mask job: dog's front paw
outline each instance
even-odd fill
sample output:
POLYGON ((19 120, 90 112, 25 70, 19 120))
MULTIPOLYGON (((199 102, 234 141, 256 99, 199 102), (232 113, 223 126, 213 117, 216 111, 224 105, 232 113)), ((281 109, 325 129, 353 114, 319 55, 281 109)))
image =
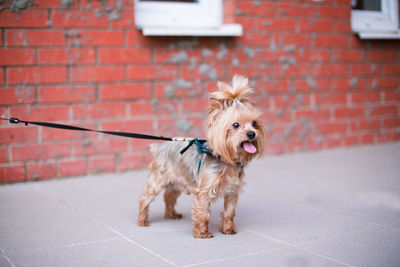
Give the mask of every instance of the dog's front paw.
POLYGON ((236 234, 237 232, 234 224, 233 221, 228 221, 230 220, 223 222, 221 226, 220 230, 222 233, 223 234, 236 234))
POLYGON ((211 232, 193 232, 193 237, 196 238, 211 238, 213 237, 213 233, 211 232))
POLYGON ((223 229, 221 230, 222 234, 231 234, 229 235, 235 234, 237 233, 236 229, 232 228, 226 228, 228 229, 223 229))
POLYGON ((149 220, 142 218, 139 217, 137 221, 137 224, 140 226, 150 226, 150 224, 149 220))

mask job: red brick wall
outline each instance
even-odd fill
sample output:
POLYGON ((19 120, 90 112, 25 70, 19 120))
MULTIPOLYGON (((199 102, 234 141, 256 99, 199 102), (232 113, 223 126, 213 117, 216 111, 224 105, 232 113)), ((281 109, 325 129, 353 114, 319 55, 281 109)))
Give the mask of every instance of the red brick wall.
MULTIPOLYGON (((244 36, 237 38, 144 37, 134 28, 133 1, 88 1, 34 0, 32 5, 15 12, 10 12, 6 1, 0 14, 0 115, 28 120, 64 123, 103 130, 128 131, 168 136, 204 136, 204 126, 207 92, 214 89, 216 80, 230 80, 234 73, 248 74, 257 93, 255 99, 265 111, 265 121, 269 134, 268 153, 273 154, 333 148, 400 140, 400 41, 362 41, 350 31, 350 5, 348 0, 302 1, 250 1, 230 0, 225 3, 225 21, 241 23, 244 28, 244 36)), ((90 133, 76 132, 9 124, 5 121, 0 121, 0 182, 8 182, 43 179, 107 172, 118 172, 145 167, 148 157, 145 149, 149 142, 90 133)))

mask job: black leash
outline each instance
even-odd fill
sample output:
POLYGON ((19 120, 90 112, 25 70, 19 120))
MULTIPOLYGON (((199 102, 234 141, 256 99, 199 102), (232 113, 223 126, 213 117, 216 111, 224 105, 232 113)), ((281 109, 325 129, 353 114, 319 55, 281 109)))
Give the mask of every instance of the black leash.
POLYGON ((10 122, 15 124, 22 123, 26 125, 30 124, 45 127, 55 128, 59 129, 70 130, 85 131, 102 133, 112 135, 126 137, 130 138, 145 139, 153 140, 174 141, 184 141, 189 140, 191 139, 181 138, 170 138, 161 136, 157 136, 142 134, 125 132, 105 131, 101 131, 95 130, 79 127, 61 124, 44 122, 39 122, 19 120, 18 118, 0 118, 2 120, 6 120, 10 122))

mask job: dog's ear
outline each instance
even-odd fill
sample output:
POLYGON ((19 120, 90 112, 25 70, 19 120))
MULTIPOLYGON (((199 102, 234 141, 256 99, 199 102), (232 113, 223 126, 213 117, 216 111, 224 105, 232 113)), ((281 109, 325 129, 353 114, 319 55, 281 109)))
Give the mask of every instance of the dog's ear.
POLYGON ((223 101, 219 99, 214 98, 210 98, 209 103, 208 109, 208 113, 211 115, 213 113, 223 110, 223 101))

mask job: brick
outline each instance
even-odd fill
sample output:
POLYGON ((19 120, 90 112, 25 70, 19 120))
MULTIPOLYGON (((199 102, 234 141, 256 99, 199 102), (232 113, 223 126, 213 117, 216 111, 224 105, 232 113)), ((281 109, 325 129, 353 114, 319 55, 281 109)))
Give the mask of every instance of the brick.
POLYGON ((383 67, 383 73, 386 74, 400 74, 400 64, 393 64, 387 63, 389 64, 384 64, 383 67))
POLYGON ((98 55, 99 63, 150 63, 151 57, 150 50, 146 49, 130 48, 124 49, 126 48, 98 48, 98 55))
POLYGON ((0 105, 4 105, 23 104, 30 104, 35 102, 35 88, 33 87, 28 87, 24 86, 20 87, 16 86, 18 87, 8 87, 0 89, 0 105))
POLYGON ((347 124, 342 122, 322 122, 316 124, 316 128, 320 134, 326 134, 341 133, 345 133, 347 128, 347 124))
POLYGON ((58 163, 58 167, 59 177, 75 176, 82 175, 83 175, 87 173, 86 161, 83 159, 79 160, 68 160, 62 161, 58 163))
POLYGON ((296 30, 297 24, 297 23, 296 19, 288 18, 270 18, 260 21, 260 22, 258 26, 258 29, 262 30, 277 31, 281 31, 292 32, 296 30))
POLYGON ((350 126, 352 131, 356 131, 371 130, 376 130, 381 128, 381 121, 379 120, 359 120, 352 122, 350 126))
POLYGON ((184 99, 182 102, 182 108, 185 113, 191 112, 198 113, 204 113, 206 110, 207 105, 208 107, 208 99, 201 99, 195 98, 197 99, 184 99))
POLYGON ((107 17, 103 16, 99 18, 94 12, 84 11, 75 11, 77 10, 70 11, 66 10, 60 11, 53 10, 51 18, 52 26, 53 27, 107 27, 108 25, 107 17))
POLYGON ((124 32, 120 30, 80 30, 75 32, 79 34, 79 42, 84 46, 88 45, 103 46, 120 46, 124 44, 124 32))
POLYGON ((65 2, 61 1, 47 0, 41 0, 33 5, 32 8, 43 9, 59 9, 68 7, 66 8, 70 9, 77 9, 79 8, 79 4, 78 1, 73 1, 73 3, 69 2, 68 1, 68 6, 65 5, 65 2))
POLYGON ((326 138, 325 143, 326 148, 330 149, 334 148, 339 147, 341 146, 342 140, 341 138, 336 138, 332 137, 330 138, 326 138))
POLYGON ((251 46, 263 46, 261 47, 269 46, 270 44, 270 37, 268 34, 256 32, 250 32, 246 34, 239 38, 244 45, 251 46))
POLYGON ((392 61, 396 59, 397 59, 398 55, 397 56, 398 52, 397 50, 371 50, 367 52, 369 60, 376 61, 392 61))
POLYGON ((9 161, 8 152, 8 147, 6 146, 0 146, 0 163, 8 162, 9 161))
POLYGON ((94 82, 115 81, 123 81, 125 78, 125 74, 124 67, 122 66, 80 66, 76 67, 70 67, 70 78, 72 82, 94 82))
POLYGON ((354 103, 364 103, 375 102, 379 102, 381 99, 381 93, 379 92, 361 92, 359 93, 352 93, 351 96, 351 102, 354 103))
POLYGON ((321 34, 317 36, 314 41, 314 46, 318 47, 316 48, 325 47, 336 47, 347 46, 348 44, 348 40, 346 36, 336 35, 325 35, 321 34))
POLYGON ((33 27, 47 27, 47 11, 37 10, 26 10, 22 13, 18 13, 12 12, 8 10, 2 10, 0 18, 0 23, 1 27, 7 28, 20 27, 28 28, 33 27))
POLYGON ((315 101, 317 105, 342 105, 347 104, 347 94, 345 93, 327 93, 325 94, 319 94, 315 95, 315 101))
MULTIPOLYGON (((177 98, 188 97, 190 93, 194 93, 193 87, 180 87, 170 82, 159 82, 155 84, 155 96, 158 98, 177 98)), ((184 80, 180 80, 180 81, 189 82, 188 84, 192 85, 193 83, 184 80)))
POLYGON ((151 83, 138 83, 136 84, 108 84, 99 86, 99 98, 102 100, 128 99, 134 99, 149 98, 152 96, 151 83))
POLYGON ((372 116, 380 116, 391 115, 396 116, 398 109, 396 105, 384 105, 382 106, 378 106, 380 107, 373 108, 370 114, 372 116))
POLYGON ((4 83, 4 71, 2 67, 0 70, 0 85, 3 85, 4 83))
POLYGON ((375 139, 375 138, 374 134, 364 134, 362 135, 361 135, 360 139, 360 143, 363 144, 373 144, 375 139))
POLYGON ((315 33, 316 32, 334 32, 335 30, 335 21, 328 19, 322 18, 324 19, 318 19, 312 18, 314 19, 300 19, 298 23, 300 30, 300 32, 311 32, 315 33))
POLYGON ((73 146, 74 150, 74 155, 80 156, 85 155, 95 155, 106 154, 119 153, 127 151, 127 146, 128 148, 127 141, 128 139, 120 137, 115 139, 92 140, 85 140, 87 141, 74 142, 73 146))
POLYGON ((0 183, 7 183, 24 181, 25 179, 25 168, 23 164, 11 164, 13 165, 1 166, 0 169, 0 183))
POLYGON ((117 121, 103 122, 102 125, 102 129, 105 131, 114 131, 129 132, 147 134, 154 134, 153 131, 153 123, 151 119, 138 119, 134 120, 122 121, 117 121))
POLYGON ((359 139, 357 135, 353 135, 349 136, 345 136, 342 138, 343 142, 344 145, 347 146, 353 146, 358 144, 359 143, 358 140, 359 139))
POLYGON ((330 76, 330 77, 338 75, 346 75, 348 72, 348 65, 346 64, 333 64, 325 63, 327 64, 322 64, 314 65, 313 68, 313 74, 316 76, 330 76))
MULTIPOLYGON (((331 57, 329 51, 325 49, 305 49, 301 51, 296 51, 296 59, 300 61, 310 61, 323 62, 330 61, 331 59, 331 57)), ((326 63, 322 65, 316 65, 316 67, 323 66, 327 65, 326 64, 326 63)))
POLYGON ((136 81, 137 80, 167 80, 175 78, 177 75, 177 67, 175 66, 170 66, 150 65, 139 65, 135 66, 128 66, 128 79, 136 81))
POLYGON ((375 77, 377 78, 373 78, 369 79, 368 84, 368 86, 372 87, 373 89, 380 88, 390 88, 397 89, 400 83, 399 79, 394 77, 375 77))
POLYGON ((37 131, 36 127, 25 127, 21 125, 20 127, 4 128, 0 128, 0 144, 22 143, 35 141, 37 138, 37 131))
POLYGON ((309 95, 302 95, 298 94, 300 95, 287 95, 281 96, 283 95, 278 95, 273 97, 274 104, 276 108, 289 107, 309 106, 310 104, 310 99, 309 95))
POLYGON ((149 101, 143 100, 145 101, 136 101, 130 104, 130 115, 134 117, 141 116, 149 115, 152 116, 156 113, 156 108, 152 101, 148 100, 149 101))
POLYGON ((350 5, 346 6, 333 6, 329 5, 325 6, 326 5, 322 5, 318 6, 318 12, 320 16, 320 17, 325 18, 344 19, 350 19, 351 15, 351 9, 350 5))
POLYGON ((124 6, 124 9, 122 13, 119 13, 120 18, 117 20, 115 20, 111 21, 110 26, 112 28, 125 28, 129 29, 134 27, 134 12, 127 10, 126 10, 124 6))
POLYGON ((60 158, 70 156, 70 143, 55 143, 45 144, 41 144, 17 145, 12 145, 11 150, 12 160, 15 161, 38 160, 48 159, 55 158, 60 158))
POLYGON ((383 122, 383 126, 386 128, 395 128, 400 127, 400 118, 387 118, 389 119, 384 119, 383 122))
POLYGON ((36 63, 34 52, 34 49, 12 49, 2 48, 0 51, 0 66, 6 66, 27 65, 32 65, 36 63))
POLYGON ((66 40, 64 36, 65 32, 64 30, 20 30, 5 30, 5 42, 7 46, 62 46, 66 45, 66 40))
POLYGON ((334 117, 338 119, 351 118, 359 118, 364 116, 365 114, 365 108, 361 107, 363 108, 338 108, 334 110, 334 117))
POLYGON ((123 155, 122 154, 121 159, 117 164, 117 169, 120 171, 125 171, 130 170, 143 168, 145 167, 145 163, 144 156, 142 155, 123 155))
POLYGON ((116 166, 115 157, 113 156, 107 156, 109 157, 94 158, 90 158, 88 164, 89 173, 96 173, 113 172, 116 170, 116 166))
POLYGON ((374 64, 367 63, 364 63, 360 64, 354 64, 350 65, 350 74, 353 75, 375 75, 381 73, 381 66, 374 64))
POLYGON ((79 49, 71 49, 69 48, 65 49, 57 48, 53 48, 47 49, 47 48, 38 49, 38 64, 44 64, 48 65, 55 64, 66 64, 70 65, 83 64, 95 63, 95 54, 94 49, 81 48, 79 49))
MULTIPOLYGON (((290 64, 277 64, 273 66, 273 72, 274 76, 279 77, 287 77, 309 75, 310 72, 311 74, 311 65, 309 64, 298 64, 294 65, 290 64)), ((288 61, 286 62, 290 62, 290 58, 283 58, 283 62, 288 61)))
POLYGON ((328 120, 330 117, 330 111, 327 109, 320 109, 316 110, 299 110, 295 111, 295 116, 296 120, 298 120, 304 118, 314 120, 328 120))
POLYGON ((67 81, 67 72, 66 68, 62 67, 38 67, 26 68, 23 67, 19 68, 8 68, 6 73, 8 82, 8 84, 12 85, 19 84, 25 84, 46 83, 59 83, 67 81))
POLYGON ((95 119, 108 118, 125 117, 125 103, 94 103, 90 105, 82 104, 72 105, 72 113, 73 119, 95 119))
POLYGON ((68 114, 68 106, 63 105, 51 106, 42 106, 36 105, 38 106, 28 105, 30 106, 16 107, 10 107, 9 110, 10 116, 18 118, 22 120, 33 121, 63 121, 68 120, 69 115, 68 114))
POLYGON ((41 162, 37 163, 35 162, 33 163, 28 163, 27 166, 27 179, 30 180, 41 180, 45 179, 56 178, 57 176, 57 167, 55 162, 41 162))
POLYGON ((277 10, 279 15, 281 16, 300 17, 315 17, 316 7, 315 5, 305 4, 301 4, 283 3, 279 3, 277 6, 277 10))
POLYGON ((283 43, 284 43, 287 45, 307 46, 308 46, 311 44, 312 40, 312 35, 310 34, 293 34, 287 33, 289 34, 284 33, 280 34, 280 37, 283 43))
POLYGON ((352 49, 354 50, 333 50, 333 55, 336 61, 359 61, 363 60, 363 51, 356 50, 352 49))
POLYGON ((400 92, 399 90, 397 91, 385 91, 384 94, 384 100, 387 101, 400 101, 400 92))
POLYGON ((324 78, 309 78, 305 80, 303 79, 298 79, 294 80, 294 87, 296 91, 301 91, 301 92, 305 91, 322 90, 329 90, 330 88, 330 79, 324 78))
POLYGON ((42 103, 65 103, 74 102, 91 101, 95 100, 95 90, 94 86, 77 85, 75 86, 42 86, 38 88, 38 101, 42 103))
POLYGON ((275 14, 275 5, 274 3, 264 2, 259 2, 256 4, 250 1, 241 1, 236 3, 236 14, 240 13, 240 15, 249 15, 254 16, 258 15, 267 16, 271 16, 275 14))
POLYGON ((356 77, 352 77, 354 78, 332 78, 332 82, 331 85, 333 90, 339 90, 341 91, 359 89, 365 89, 366 87, 366 83, 365 79, 356 77))

